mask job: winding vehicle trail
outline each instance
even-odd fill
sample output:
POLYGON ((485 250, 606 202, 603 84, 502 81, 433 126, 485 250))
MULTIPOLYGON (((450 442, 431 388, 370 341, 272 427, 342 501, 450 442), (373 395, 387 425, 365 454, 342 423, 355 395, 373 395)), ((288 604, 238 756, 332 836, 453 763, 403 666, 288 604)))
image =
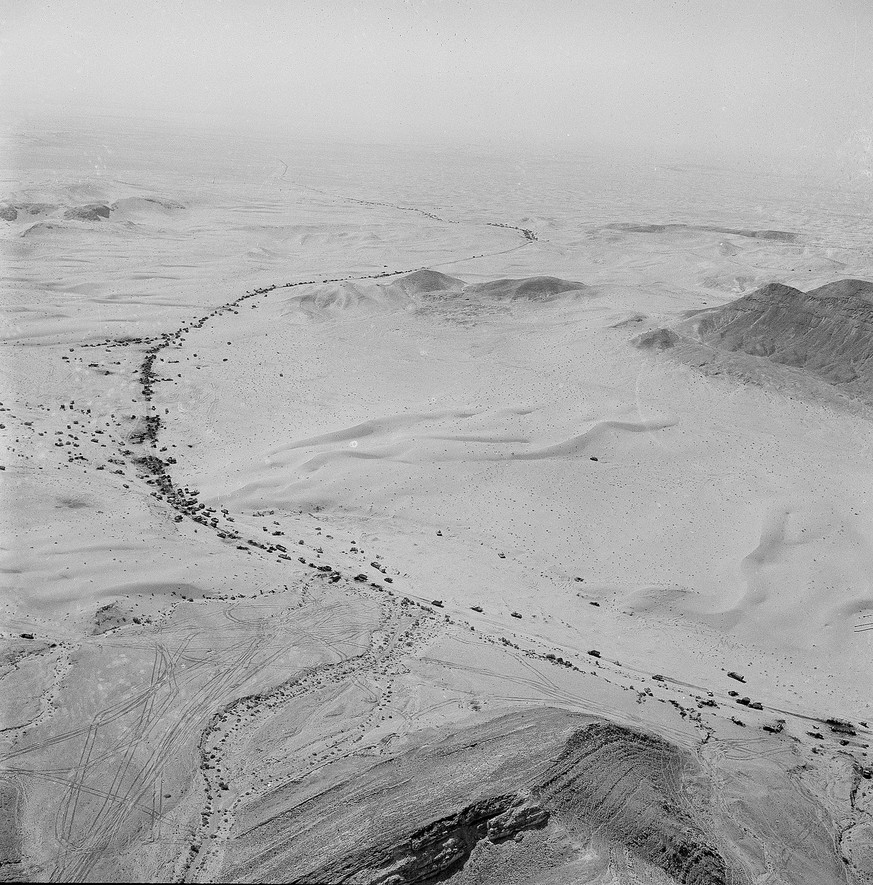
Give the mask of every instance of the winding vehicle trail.
MULTIPOLYGON (((349 196, 333 194, 327 191, 303 185, 297 184, 296 187, 336 199, 341 199, 351 203, 366 206, 388 208, 400 211, 416 213, 424 217, 444 223, 451 224, 460 224, 465 223, 458 219, 451 219, 440 216, 433 212, 415 207, 402 205, 388 202, 362 199, 349 196)), ((528 242, 534 242, 539 240, 538 234, 531 229, 501 222, 480 222, 488 226, 497 227, 518 231, 528 242)), ((489 254, 502 254, 498 252, 489 254)))

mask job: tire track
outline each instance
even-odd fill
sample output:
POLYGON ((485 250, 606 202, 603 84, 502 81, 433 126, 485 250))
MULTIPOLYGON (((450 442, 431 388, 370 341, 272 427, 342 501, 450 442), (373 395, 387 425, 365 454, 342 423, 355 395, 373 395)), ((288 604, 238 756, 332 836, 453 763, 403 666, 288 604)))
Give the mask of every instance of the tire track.
MULTIPOLYGON (((203 711, 214 708, 221 699, 239 693, 247 683, 270 667, 288 651, 286 642, 268 654, 263 653, 271 646, 267 643, 266 629, 272 625, 277 636, 282 628, 267 618, 246 625, 254 628, 254 635, 233 645, 234 658, 222 671, 215 674, 178 709, 175 694, 163 698, 160 704, 141 708, 134 738, 122 750, 124 757, 115 774, 110 792, 103 794, 106 800, 89 823, 86 838, 74 844, 67 838, 67 856, 59 859, 53 878, 73 881, 88 878, 97 862, 134 812, 145 816, 150 832, 159 827, 162 817, 153 812, 156 787, 163 775, 165 759, 179 746, 188 743, 202 729, 203 711), (130 777, 131 764, 141 744, 153 739, 153 732, 167 721, 169 712, 175 712, 174 722, 158 739, 135 773, 130 777), (126 788, 121 789, 120 783, 127 780, 126 788)), ((153 665, 153 678, 156 683, 171 685, 175 668, 165 649, 159 649, 153 665)), ((333 618, 336 614, 328 610, 313 621, 313 626, 333 618)), ((183 646, 175 655, 179 657, 186 651, 183 646)), ((92 793, 82 784, 80 792, 92 793)))
MULTIPOLYGON (((259 637, 255 636, 243 645, 230 667, 213 675, 201 689, 179 710, 172 725, 166 730, 123 791, 112 791, 115 801, 110 808, 106 801, 91 821, 85 839, 75 847, 75 856, 66 865, 63 858, 57 866, 53 878, 68 881, 80 881, 88 876, 91 870, 134 809, 144 811, 151 806, 142 800, 148 792, 152 791, 163 761, 175 745, 188 734, 196 731, 197 713, 223 695, 228 688, 232 692, 250 676, 245 672, 242 679, 233 677, 250 663, 260 647, 259 637)), ((112 783, 113 787, 126 777, 136 750, 166 718, 165 714, 171 710, 175 697, 167 697, 155 715, 153 707, 141 711, 137 734, 128 745, 122 765, 116 770, 112 783)), ((153 827, 155 822, 153 816, 148 824, 153 827)))
MULTIPOLYGON (((380 671, 399 664, 419 646, 431 640, 443 627, 443 622, 436 618, 405 611, 406 607, 392 596, 381 595, 379 621, 369 632, 370 640, 366 649, 357 655, 321 665, 261 693, 242 697, 218 711, 202 734, 200 742, 201 771, 204 787, 204 801, 199 826, 193 837, 191 848, 176 877, 177 881, 210 879, 233 824, 234 812, 244 798, 246 785, 255 788, 253 771, 248 774, 241 770, 230 772, 248 740, 247 735, 257 731, 265 722, 287 704, 309 693, 321 690, 328 683, 347 686, 360 679, 373 694, 374 714, 378 711, 379 697, 372 683, 378 683, 380 671), (234 785, 235 799, 225 798, 231 781, 234 785)), ((344 736, 331 743, 298 776, 305 776, 328 762, 353 751, 360 738, 356 733, 361 727, 349 724, 344 736)))

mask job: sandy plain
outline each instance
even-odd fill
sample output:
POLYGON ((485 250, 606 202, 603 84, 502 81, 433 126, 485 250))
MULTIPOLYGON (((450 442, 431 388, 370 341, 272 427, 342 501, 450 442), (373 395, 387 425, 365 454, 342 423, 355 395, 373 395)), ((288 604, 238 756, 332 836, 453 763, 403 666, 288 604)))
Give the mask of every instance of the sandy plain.
POLYGON ((869 199, 850 183, 810 186, 803 178, 594 158, 304 146, 184 134, 34 131, 14 137, 5 182, 3 373, 3 641, 0 877, 4 879, 367 882, 869 882, 873 873, 873 795, 869 755, 873 625, 873 427, 869 407, 798 372, 701 367, 633 344, 635 338, 778 281, 806 291, 841 278, 873 279, 869 199))

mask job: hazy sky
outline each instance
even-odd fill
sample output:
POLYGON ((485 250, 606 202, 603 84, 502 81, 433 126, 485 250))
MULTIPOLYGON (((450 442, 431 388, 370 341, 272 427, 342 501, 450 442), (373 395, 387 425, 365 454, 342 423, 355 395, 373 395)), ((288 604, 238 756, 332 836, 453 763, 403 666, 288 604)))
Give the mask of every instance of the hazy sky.
POLYGON ((565 0, 491 0, 458 2, 430 0, 239 2, 130 2, 14 0, 0 4, 2 99, 7 108, 28 112, 71 114, 106 112, 273 129, 278 132, 349 140, 446 142, 514 139, 579 146, 636 143, 706 152, 786 152, 870 157, 873 128, 873 2, 869 0, 565 0))

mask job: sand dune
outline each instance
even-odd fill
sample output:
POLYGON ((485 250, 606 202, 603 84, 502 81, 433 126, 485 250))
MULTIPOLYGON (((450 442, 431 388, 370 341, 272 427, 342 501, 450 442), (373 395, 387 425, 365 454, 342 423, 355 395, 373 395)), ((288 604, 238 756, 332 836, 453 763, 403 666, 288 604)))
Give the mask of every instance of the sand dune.
MULTIPOLYGON (((518 419, 507 424, 499 420, 500 416, 478 415, 471 412, 446 412, 427 415, 392 416, 272 449, 263 458, 264 467, 255 469, 243 486, 222 491, 220 501, 253 508, 297 506, 301 499, 326 501, 332 494, 328 491, 336 480, 336 471, 352 471, 355 467, 342 463, 363 460, 425 466, 446 462, 461 462, 471 465, 482 462, 527 461, 554 459, 587 458, 596 462, 595 451, 601 458, 618 455, 626 434, 657 431, 673 426, 675 422, 662 420, 594 422, 588 430, 563 440, 551 442, 518 433, 518 419), (474 419, 477 427, 492 427, 492 433, 447 432, 450 427, 463 427, 464 419, 474 419), (326 483, 320 492, 313 480, 326 483), (328 476, 312 476, 326 470, 328 476)), ((532 409, 514 409, 510 415, 531 415, 532 409)))

